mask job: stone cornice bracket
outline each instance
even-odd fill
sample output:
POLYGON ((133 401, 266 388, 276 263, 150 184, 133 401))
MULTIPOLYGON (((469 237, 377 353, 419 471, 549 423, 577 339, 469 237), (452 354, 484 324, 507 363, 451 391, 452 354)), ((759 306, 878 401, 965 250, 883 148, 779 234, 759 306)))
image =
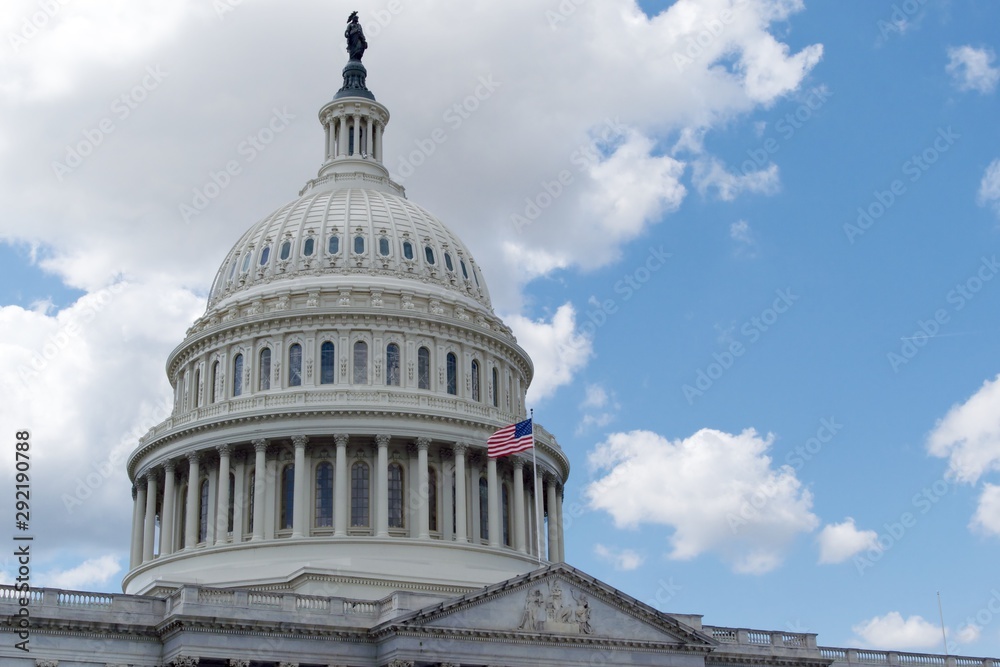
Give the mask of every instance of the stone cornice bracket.
POLYGON ((234 658, 230 658, 227 663, 228 667, 249 667, 250 662, 248 659, 234 658))
POLYGON ((268 447, 268 441, 265 439, 256 439, 251 442, 256 452, 266 452, 268 447))
POLYGON ((387 447, 390 441, 391 436, 384 434, 375 434, 375 440, 376 444, 380 447, 386 446, 387 447))
POLYGON ((428 451, 431 441, 429 438, 421 437, 416 439, 415 443, 418 451, 428 451))
POLYGON ((291 438, 294 448, 304 448, 309 440, 308 436, 302 435, 296 435, 291 438))
POLYGON ((198 667, 200 660, 198 657, 181 656, 174 659, 167 664, 171 667, 198 667))
POLYGON ((349 436, 346 434, 334 434, 334 440, 336 447, 347 446, 349 441, 349 436))
POLYGON ((58 667, 60 661, 56 660, 52 660, 36 659, 35 663, 36 667, 58 667))

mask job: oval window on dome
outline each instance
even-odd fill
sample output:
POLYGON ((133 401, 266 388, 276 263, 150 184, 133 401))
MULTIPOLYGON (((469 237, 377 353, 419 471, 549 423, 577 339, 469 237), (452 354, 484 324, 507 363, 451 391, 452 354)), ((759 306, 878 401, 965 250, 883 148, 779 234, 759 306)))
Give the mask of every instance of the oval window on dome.
POLYGON ((380 255, 384 256, 388 256, 390 253, 390 246, 388 238, 382 237, 379 240, 379 251, 380 255))
POLYGON ((246 273, 249 269, 251 257, 252 257, 252 253, 248 252, 244 257, 241 268, 241 273, 246 273))
POLYGON ((288 260, 290 255, 290 251, 291 245, 290 241, 286 241, 281 245, 279 257, 282 260, 288 260))
POLYGON ((473 268, 473 273, 477 287, 481 288, 477 272, 473 268))
POLYGON ((259 264, 262 266, 266 265, 268 262, 270 254, 270 246, 265 246, 261 253, 259 264))
POLYGON ((435 265, 435 261, 433 249, 429 246, 425 246, 425 255, 427 263, 431 265, 435 265))
POLYGON ((409 241, 404 241, 403 246, 403 253, 405 258, 409 260, 414 260, 414 255, 412 243, 409 241))
POLYGON ((365 251, 365 238, 359 235, 354 238, 354 253, 359 254, 363 254, 365 251))
POLYGON ((239 261, 238 263, 238 257, 233 259, 227 280, 231 281, 234 277, 239 261))
POLYGON ((308 257, 313 255, 315 248, 315 243, 314 239, 310 237, 305 240, 303 247, 303 255, 308 257))
POLYGON ((446 252, 444 255, 446 267, 449 272, 454 271, 454 266, 450 254, 446 252))
POLYGON ((465 261, 460 259, 460 263, 462 271, 463 277, 468 281, 469 277, 466 266, 465 261))
POLYGON ((330 237, 328 246, 328 250, 329 254, 339 254, 339 236, 334 236, 330 237))

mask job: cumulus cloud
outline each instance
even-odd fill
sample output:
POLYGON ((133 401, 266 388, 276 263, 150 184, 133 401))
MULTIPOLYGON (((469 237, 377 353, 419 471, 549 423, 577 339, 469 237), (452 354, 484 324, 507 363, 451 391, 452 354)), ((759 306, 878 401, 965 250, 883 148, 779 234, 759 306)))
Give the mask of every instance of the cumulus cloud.
POLYGON ((812 497, 789 466, 774 467, 768 454, 774 437, 762 437, 750 428, 736 435, 704 428, 686 439, 671 441, 647 430, 612 434, 589 454, 588 462, 598 477, 584 491, 591 507, 609 512, 617 527, 632 528, 648 524, 673 529, 667 537, 671 559, 690 559, 707 552, 717 553, 739 573, 762 573, 775 569, 782 561, 784 551, 799 533, 815 530, 819 520, 812 512, 812 497))
POLYGON ((844 562, 859 552, 877 547, 878 533, 873 530, 859 530, 856 526, 853 518, 849 517, 839 524, 827 524, 818 534, 817 539, 820 549, 819 564, 835 564, 844 562))
POLYGON ((976 511, 970 525, 973 529, 981 531, 986 534, 1000 537, 1000 486, 992 484, 985 484, 981 493, 976 511))
POLYGON ((978 201, 981 206, 990 206, 1000 217, 1000 159, 995 159, 986 169, 983 176, 978 193, 978 201))
POLYGON ((718 159, 706 158, 696 162, 694 168, 693 181, 700 194, 705 195, 710 192, 714 192, 718 198, 724 201, 731 201, 744 192, 758 193, 770 195, 778 191, 780 184, 777 165, 772 164, 765 168, 737 174, 728 171, 718 159))
POLYGON ((89 559, 72 568, 64 570, 54 570, 38 573, 37 578, 41 586, 74 590, 92 590, 106 586, 122 569, 117 557, 113 555, 105 555, 100 557, 89 559))
POLYGON ((991 49, 983 48, 975 48, 968 45, 957 47, 948 48, 948 56, 949 60, 946 66, 946 70, 959 90, 968 91, 975 91, 985 94, 993 92, 1000 81, 1000 68, 991 66, 997 56, 991 49))
POLYGON ((634 570, 641 566, 645 560, 643 556, 637 552, 630 549, 610 547, 597 543, 594 547, 594 553, 603 560, 609 562, 616 570, 623 571, 629 571, 634 570))
POLYGON ((876 616, 851 627, 858 638, 858 644, 869 648, 906 650, 911 649, 925 649, 941 644, 941 627, 916 615, 905 618, 897 611, 892 611, 881 617, 876 616))
POLYGON ((592 353, 592 338, 577 331, 575 311, 572 304, 567 303, 559 307, 550 320, 535 320, 519 315, 508 316, 506 320, 516 335, 518 342, 528 353, 534 363, 534 378, 530 386, 527 398, 528 403, 535 403, 549 397, 560 387, 571 381, 576 372, 586 364, 592 353))
POLYGON ((949 459, 948 475, 960 482, 975 484, 985 473, 1000 470, 1000 376, 991 380, 986 381, 978 391, 963 403, 953 406, 945 416, 939 420, 929 436, 927 445, 929 453, 934 456, 949 459))
POLYGON ((729 234, 732 241, 736 244, 735 253, 738 256, 747 257, 751 258, 756 256, 756 249, 757 243, 751 227, 747 221, 742 219, 735 222, 730 225, 729 234))
POLYGON ((598 384, 587 384, 585 388, 585 397, 579 407, 583 413, 576 432, 580 434, 592 427, 604 427, 612 421, 621 407, 613 393, 608 391, 602 386, 598 384))
POLYGON ((973 643, 979 640, 981 636, 981 627, 971 622, 970 624, 960 627, 956 634, 957 641, 963 644, 973 643))

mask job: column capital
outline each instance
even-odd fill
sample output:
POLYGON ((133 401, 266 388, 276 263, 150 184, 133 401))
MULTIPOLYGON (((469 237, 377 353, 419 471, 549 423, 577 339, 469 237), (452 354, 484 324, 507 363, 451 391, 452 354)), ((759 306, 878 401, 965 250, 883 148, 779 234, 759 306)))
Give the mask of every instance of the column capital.
POLYGON ((186 456, 190 464, 196 464, 201 462, 202 456, 202 452, 189 452, 186 456))
POLYGON ((147 483, 147 477, 145 473, 137 478, 133 486, 138 490, 145 490, 147 483))
POLYGON ((268 447, 268 441, 265 439, 256 439, 252 440, 253 447, 254 445, 255 452, 266 452, 268 447))
POLYGON ((454 451, 456 455, 465 456, 467 452, 469 447, 467 443, 463 442, 454 442, 454 451))
POLYGON ((415 443, 418 451, 428 451, 431 441, 429 438, 421 437, 416 439, 415 443))
POLYGON ((522 470, 526 463, 526 459, 521 456, 516 455, 514 456, 508 457, 510 460, 510 462, 515 470, 521 468, 522 470))
POLYGON ((302 435, 296 435, 291 438, 294 448, 304 448, 309 440, 308 436, 302 435))
POLYGON ((158 481, 160 476, 159 468, 153 467, 148 470, 144 476, 148 483, 149 482, 158 481))
POLYGON ((336 447, 347 447, 349 440, 349 435, 345 434, 334 434, 334 440, 336 447))
POLYGON ((224 444, 216 447, 216 449, 220 456, 229 456, 232 451, 232 446, 228 444, 224 444))
POLYGON ((137 500, 137 495, 138 489, 137 484, 134 483, 131 488, 133 501, 137 500))
POLYGON ((170 474, 176 471, 176 462, 172 459, 168 459, 163 463, 163 467, 166 474, 170 474))
POLYGON ((391 436, 384 434, 375 434, 375 440, 376 444, 380 447, 387 447, 390 441, 391 436))

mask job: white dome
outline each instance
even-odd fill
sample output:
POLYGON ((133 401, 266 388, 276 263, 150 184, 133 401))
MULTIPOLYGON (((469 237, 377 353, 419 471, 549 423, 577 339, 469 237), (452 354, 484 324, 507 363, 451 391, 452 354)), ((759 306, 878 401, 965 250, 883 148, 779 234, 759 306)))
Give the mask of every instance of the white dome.
POLYGON ((310 192, 280 208, 251 227, 234 246, 219 270, 209 297, 208 308, 224 307, 231 297, 245 298, 248 292, 264 286, 279 287, 284 280, 308 276, 377 276, 417 281, 442 287, 470 298, 490 311, 489 296, 485 281, 469 251, 459 238, 429 212, 398 195, 375 189, 350 187, 341 189, 310 192))

